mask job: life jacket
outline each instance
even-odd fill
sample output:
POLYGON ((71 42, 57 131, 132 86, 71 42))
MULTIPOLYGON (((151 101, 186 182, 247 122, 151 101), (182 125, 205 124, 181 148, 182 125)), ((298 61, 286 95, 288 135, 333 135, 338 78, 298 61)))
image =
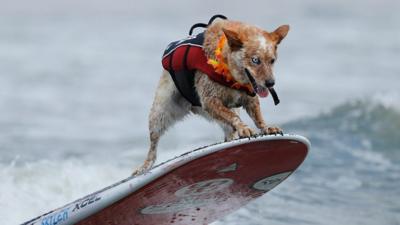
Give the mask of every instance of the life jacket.
MULTIPOLYGON (((169 72, 177 88, 183 97, 189 101, 194 106, 201 106, 198 94, 195 89, 194 84, 194 76, 196 71, 200 71, 207 75, 212 80, 222 85, 229 87, 233 87, 236 82, 233 80, 227 81, 223 75, 216 72, 215 71, 212 65, 208 64, 208 60, 203 49, 204 36, 204 32, 195 35, 191 35, 184 39, 170 43, 164 52, 162 59, 162 67, 169 72)), ((248 95, 255 96, 255 93, 247 88, 243 87, 236 88, 241 91, 245 91, 248 95)), ((190 35, 192 33, 193 29, 197 24, 195 24, 191 29, 189 33, 190 35)), ((212 22, 213 18, 209 21, 209 25, 212 22)))

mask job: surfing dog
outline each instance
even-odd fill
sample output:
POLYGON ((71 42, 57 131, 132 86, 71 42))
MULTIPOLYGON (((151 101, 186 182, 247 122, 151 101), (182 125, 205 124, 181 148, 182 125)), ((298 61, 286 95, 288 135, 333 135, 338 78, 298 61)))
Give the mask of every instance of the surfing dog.
POLYGON ((273 67, 277 57, 277 47, 287 34, 289 30, 289 25, 282 25, 272 32, 268 32, 260 28, 242 22, 229 20, 222 16, 218 16, 223 19, 213 20, 206 26, 205 32, 170 44, 163 56, 163 72, 157 88, 149 116, 150 147, 145 163, 133 173, 138 174, 144 172, 152 167, 156 159, 157 147, 160 138, 168 128, 191 113, 202 116, 211 121, 217 122, 224 132, 226 141, 256 135, 256 132, 244 123, 239 116, 237 109, 243 107, 262 134, 277 134, 283 131, 278 127, 268 126, 264 120, 260 108, 259 97, 264 98, 270 94, 277 98, 274 89, 275 80, 273 72, 273 67))

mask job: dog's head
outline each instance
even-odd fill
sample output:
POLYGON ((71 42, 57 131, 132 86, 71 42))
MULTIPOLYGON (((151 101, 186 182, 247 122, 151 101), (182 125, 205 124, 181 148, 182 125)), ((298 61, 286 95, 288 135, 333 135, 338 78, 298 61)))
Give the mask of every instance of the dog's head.
POLYGON ((243 84, 251 83, 256 93, 261 97, 266 97, 268 94, 268 89, 275 85, 275 80, 273 72, 273 67, 277 57, 277 46, 287 34, 289 30, 289 25, 282 25, 274 31, 270 33, 255 27, 251 26, 240 27, 239 29, 225 28, 221 28, 227 39, 227 45, 230 47, 224 52, 224 56, 227 60, 228 65, 232 75, 237 81, 243 84))

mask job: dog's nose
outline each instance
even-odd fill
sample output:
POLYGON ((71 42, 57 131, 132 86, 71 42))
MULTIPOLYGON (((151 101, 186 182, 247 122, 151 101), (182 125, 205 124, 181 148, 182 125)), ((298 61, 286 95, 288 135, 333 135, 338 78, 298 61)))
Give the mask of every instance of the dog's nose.
POLYGON ((273 87, 275 83, 275 80, 271 79, 269 81, 268 79, 265 83, 266 87, 269 88, 273 87))

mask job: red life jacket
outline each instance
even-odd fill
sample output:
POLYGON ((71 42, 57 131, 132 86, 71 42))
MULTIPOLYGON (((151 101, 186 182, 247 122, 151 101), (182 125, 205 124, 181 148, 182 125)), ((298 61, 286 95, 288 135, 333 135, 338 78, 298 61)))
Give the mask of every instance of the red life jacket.
MULTIPOLYGON (((163 68, 169 72, 177 88, 182 95, 186 99, 194 106, 201 106, 198 95, 194 86, 194 75, 197 70, 202 72, 208 75, 210 79, 222 85, 230 87, 236 82, 234 81, 226 81, 222 75, 215 72, 214 68, 209 64, 207 62, 208 60, 203 50, 204 32, 202 32, 194 36, 190 36, 184 39, 170 43, 163 54, 162 61, 163 68)), ((252 96, 256 94, 254 93, 243 87, 238 89, 252 96)))

